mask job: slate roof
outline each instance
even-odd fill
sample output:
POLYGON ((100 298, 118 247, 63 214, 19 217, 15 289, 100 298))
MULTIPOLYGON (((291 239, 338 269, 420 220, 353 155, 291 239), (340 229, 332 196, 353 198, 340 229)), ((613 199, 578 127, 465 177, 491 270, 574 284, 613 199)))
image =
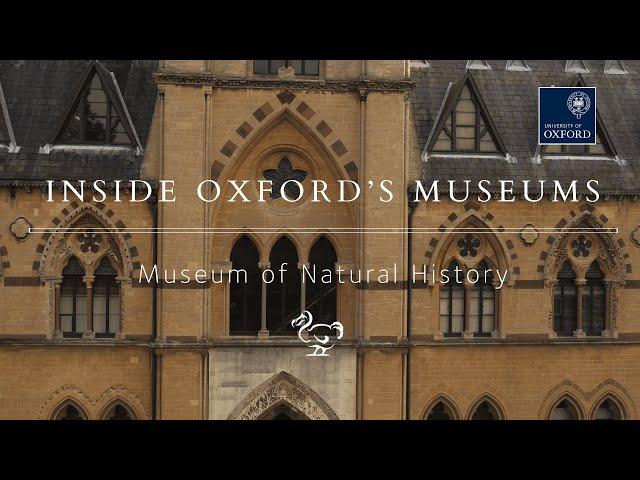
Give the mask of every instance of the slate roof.
MULTIPOLYGON (((588 179, 598 179, 600 194, 631 195, 640 193, 640 61, 623 61, 629 74, 604 74, 605 60, 583 62, 591 72, 580 74, 586 85, 597 87, 597 112, 620 159, 620 164, 610 160, 589 160, 543 159, 541 163, 534 162, 537 146, 537 86, 559 86, 573 84, 577 79, 577 73, 565 72, 565 60, 526 60, 532 71, 505 71, 507 60, 489 60, 490 70, 469 70, 508 153, 513 157, 512 163, 499 159, 475 158, 455 159, 430 157, 423 165, 423 180, 429 183, 437 179, 446 184, 448 180, 472 180, 472 185, 483 179, 491 180, 494 187, 499 179, 516 180, 516 192, 521 180, 531 180, 532 186, 542 179, 568 182, 576 178, 579 187, 584 187, 588 179)), ((412 96, 412 107, 415 131, 420 151, 424 148, 443 101, 449 83, 458 81, 465 75, 467 60, 429 60, 430 68, 412 68, 412 80, 418 82, 412 96)))
MULTIPOLYGON (((79 152, 53 151, 47 154, 39 153, 41 147, 50 142, 63 119, 64 114, 90 62, 80 60, 6 61, 0 60, 0 78, 17 145, 21 148, 18 153, 10 153, 0 149, 0 181, 17 180, 30 181, 80 178, 90 180, 101 178, 106 180, 139 178, 142 158, 133 151, 113 151, 106 149, 79 152)), ((142 146, 145 149, 151 124, 157 89, 152 75, 158 70, 158 60, 127 61, 100 61, 107 70, 114 73, 142 146)))

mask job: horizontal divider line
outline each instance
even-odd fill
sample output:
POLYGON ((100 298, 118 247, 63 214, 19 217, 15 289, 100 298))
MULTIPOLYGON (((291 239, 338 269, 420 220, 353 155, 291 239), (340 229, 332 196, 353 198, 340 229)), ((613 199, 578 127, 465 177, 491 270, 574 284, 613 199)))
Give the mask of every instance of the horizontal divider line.
MULTIPOLYGON (((425 233, 487 232, 510 233, 520 233, 523 229, 519 227, 515 228, 497 228, 499 229, 473 227, 469 228, 436 228, 430 227, 426 228, 416 227, 411 228, 399 227, 372 227, 356 228, 344 227, 328 228, 324 227, 312 228, 308 227, 292 228, 283 227, 279 228, 270 227, 266 228, 259 227, 255 228, 211 228, 189 227, 164 227, 160 228, 148 227, 115 228, 101 227, 90 227, 93 232, 163 233, 244 233, 248 232, 257 233, 284 233, 288 232, 313 233, 321 231, 333 233, 406 233, 410 232, 425 233)), ((536 229, 538 233, 619 233, 619 229, 615 227, 611 228, 571 228, 565 229, 540 227, 536 229)), ((28 233, 53 233, 62 231, 71 232, 85 232, 88 228, 68 228, 30 227, 28 233)))

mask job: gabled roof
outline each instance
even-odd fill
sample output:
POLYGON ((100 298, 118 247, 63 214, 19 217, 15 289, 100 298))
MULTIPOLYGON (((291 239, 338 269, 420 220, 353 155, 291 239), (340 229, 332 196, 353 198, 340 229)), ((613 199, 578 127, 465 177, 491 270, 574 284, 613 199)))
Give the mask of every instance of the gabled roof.
POLYGON ((114 74, 108 71, 102 63, 94 59, 87 65, 84 73, 74 87, 73 93, 69 98, 63 114, 58 120, 58 125, 48 143, 53 145, 63 143, 61 140, 61 135, 69 121, 69 117, 73 115, 79 102, 82 101, 81 95, 91 80, 94 74, 97 74, 100 78, 103 90, 111 103, 116 110, 130 140, 134 144, 142 151, 142 146, 138 137, 125 102, 114 74))
POLYGON ((463 88, 467 86, 476 102, 485 121, 488 129, 495 142, 497 149, 503 154, 508 153, 493 122, 490 114, 484 102, 481 92, 480 92, 471 72, 467 71, 460 79, 450 84, 445 94, 442 105, 425 146, 423 153, 423 160, 427 156, 437 139, 451 113, 456 107, 461 95, 463 88))
POLYGON ((2 84, 0 81, 0 144, 3 144, 7 146, 15 147, 16 145, 8 109, 6 103, 2 88, 2 84))
MULTIPOLYGON (((526 60, 532 71, 506 71, 506 60, 491 60, 492 70, 476 70, 469 72, 481 93, 481 97, 507 151, 514 158, 511 164, 503 160, 482 158, 446 159, 431 158, 422 164, 424 180, 448 180, 507 179, 518 181, 526 179, 536 183, 538 179, 577 180, 581 186, 589 179, 599 179, 599 191, 603 194, 640 194, 640 73, 640 60, 624 60, 628 75, 604 74, 604 60, 584 62, 590 73, 581 73, 585 85, 597 87, 597 105, 598 123, 602 125, 620 161, 602 160, 562 160, 542 159, 540 164, 533 163, 537 149, 537 90, 539 86, 564 85, 579 79, 575 73, 565 71, 565 60, 526 60)), ((450 84, 457 82, 466 74, 466 60, 431 60, 429 69, 412 69, 411 76, 417 83, 412 95, 412 112, 418 148, 423 151, 437 120, 450 84)))
MULTIPOLYGON (((606 151, 613 157, 618 159, 618 155, 605 123, 602 119, 598 109, 596 107, 596 122, 597 134, 606 151)), ((564 82, 562 86, 579 87, 585 87, 589 86, 582 75, 580 73, 572 77, 571 77, 564 82)), ((545 150, 544 146, 540 146, 537 151, 533 161, 539 161, 539 155, 545 150)))
MULTIPOLYGON (((109 148, 67 152, 51 150, 49 154, 40 153, 41 149, 54 138, 79 83, 92 62, 84 60, 0 60, 0 77, 17 144, 20 148, 19 153, 9 153, 0 148, 0 179, 27 180, 82 178, 89 180, 100 178, 105 179, 130 179, 139 178, 143 158, 132 149, 128 151, 113 151, 109 148)), ((128 111, 130 123, 134 126, 141 146, 145 149, 157 95, 157 87, 153 78, 159 64, 157 60, 137 60, 115 61, 101 60, 99 63, 113 80, 107 83, 114 97, 120 96, 128 111)))

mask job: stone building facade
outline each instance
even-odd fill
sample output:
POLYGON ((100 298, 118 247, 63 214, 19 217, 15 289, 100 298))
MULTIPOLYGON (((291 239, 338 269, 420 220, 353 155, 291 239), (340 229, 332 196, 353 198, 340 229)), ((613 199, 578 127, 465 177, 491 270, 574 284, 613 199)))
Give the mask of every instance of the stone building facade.
MULTIPOLYGON (((403 61, 165 60, 161 61, 1 61, 0 70, 0 418, 273 419, 456 419, 639 418, 640 364, 639 189, 640 136, 638 131, 640 61, 403 61), (598 88, 598 144, 580 149, 544 148, 536 145, 537 86, 590 85, 598 88), (326 181, 328 198, 338 198, 338 180, 358 181, 362 193, 358 202, 312 202, 310 189, 287 191, 302 200, 289 204, 276 194, 258 203, 257 180, 268 178, 278 185, 295 178, 308 187, 314 179, 326 181), (329 357, 313 357, 288 324, 304 309, 345 326, 329 357), (302 283, 302 269, 313 265, 348 271, 389 269, 395 263, 399 282, 332 283, 322 290, 302 283), (509 274, 500 290, 495 276, 475 285, 410 281, 410 265, 448 271, 492 268, 509 274), (250 278, 243 288, 227 282, 171 283, 163 271, 205 268, 230 278, 230 269, 246 266, 250 278), (522 180, 576 183, 576 201, 554 202, 548 191, 536 204, 522 200, 522 180), (250 202, 202 202, 194 193, 205 178, 219 182, 221 198, 234 196, 229 180, 247 179, 250 202), (515 202, 479 201, 475 185, 485 178, 497 200, 499 180, 514 180, 515 202), (441 202, 413 202, 415 180, 440 181, 441 202), (87 180, 86 201, 64 196, 61 180, 87 180), (260 282, 262 271, 295 264, 279 287, 260 282), (130 180, 146 180, 154 188, 146 201, 131 202, 130 180), (390 179, 397 193, 392 202, 380 202, 380 191, 367 185, 390 179), (158 201, 162 179, 172 179, 175 202, 158 201), (587 202, 587 180, 598 179, 599 201, 587 202), (157 285, 139 279, 156 264, 161 277, 157 285), (106 179, 104 196, 88 185, 95 179, 106 179), (447 197, 449 179, 455 181, 458 202, 447 197), (50 200, 47 180, 55 180, 50 200), (473 186, 465 199, 465 179, 473 186)), ((147 193, 142 185, 132 190, 141 198, 147 193)))

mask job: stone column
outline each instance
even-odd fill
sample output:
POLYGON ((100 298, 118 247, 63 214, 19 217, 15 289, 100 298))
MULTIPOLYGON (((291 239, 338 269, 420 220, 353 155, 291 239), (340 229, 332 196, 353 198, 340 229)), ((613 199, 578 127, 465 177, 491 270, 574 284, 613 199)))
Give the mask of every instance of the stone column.
POLYGON ((604 337, 613 337, 613 329, 611 324, 612 308, 612 302, 613 280, 606 279, 604 280, 605 290, 605 312, 604 325, 602 335, 604 337))
POLYGON ((585 278, 580 280, 576 280, 577 298, 577 310, 576 308, 577 326, 575 333, 574 331, 574 336, 579 337, 583 337, 587 335, 584 333, 583 324, 583 301, 582 303, 584 288, 586 284, 585 278))
MULTIPOLYGON (((300 284, 301 290, 300 311, 302 312, 306 310, 306 284, 304 280, 303 266, 310 268, 308 263, 303 264, 299 263, 298 268, 300 272, 300 284)), ((318 278, 315 279, 318 280, 318 278)))
POLYGON ((494 288, 494 327, 491 333, 491 338, 500 338, 501 316, 501 289, 496 288, 499 284, 499 280, 493 278, 492 284, 492 288, 494 288))
POLYGON ((94 276, 85 276, 83 279, 86 285, 87 289, 87 330, 83 333, 83 338, 94 338, 95 334, 93 326, 93 290, 92 285, 94 280, 94 276))
MULTIPOLYGON (((262 276, 261 287, 261 327, 258 333, 258 338, 265 338, 269 336, 269 332, 267 328, 267 285, 264 281, 262 276)), ((261 275, 263 275, 264 271, 270 268, 270 262, 260 262, 259 267, 261 271, 261 275)))
POLYGON ((62 338, 61 324, 60 319, 60 291, 62 280, 61 278, 53 279, 54 291, 54 332, 53 334, 54 338, 62 338))

